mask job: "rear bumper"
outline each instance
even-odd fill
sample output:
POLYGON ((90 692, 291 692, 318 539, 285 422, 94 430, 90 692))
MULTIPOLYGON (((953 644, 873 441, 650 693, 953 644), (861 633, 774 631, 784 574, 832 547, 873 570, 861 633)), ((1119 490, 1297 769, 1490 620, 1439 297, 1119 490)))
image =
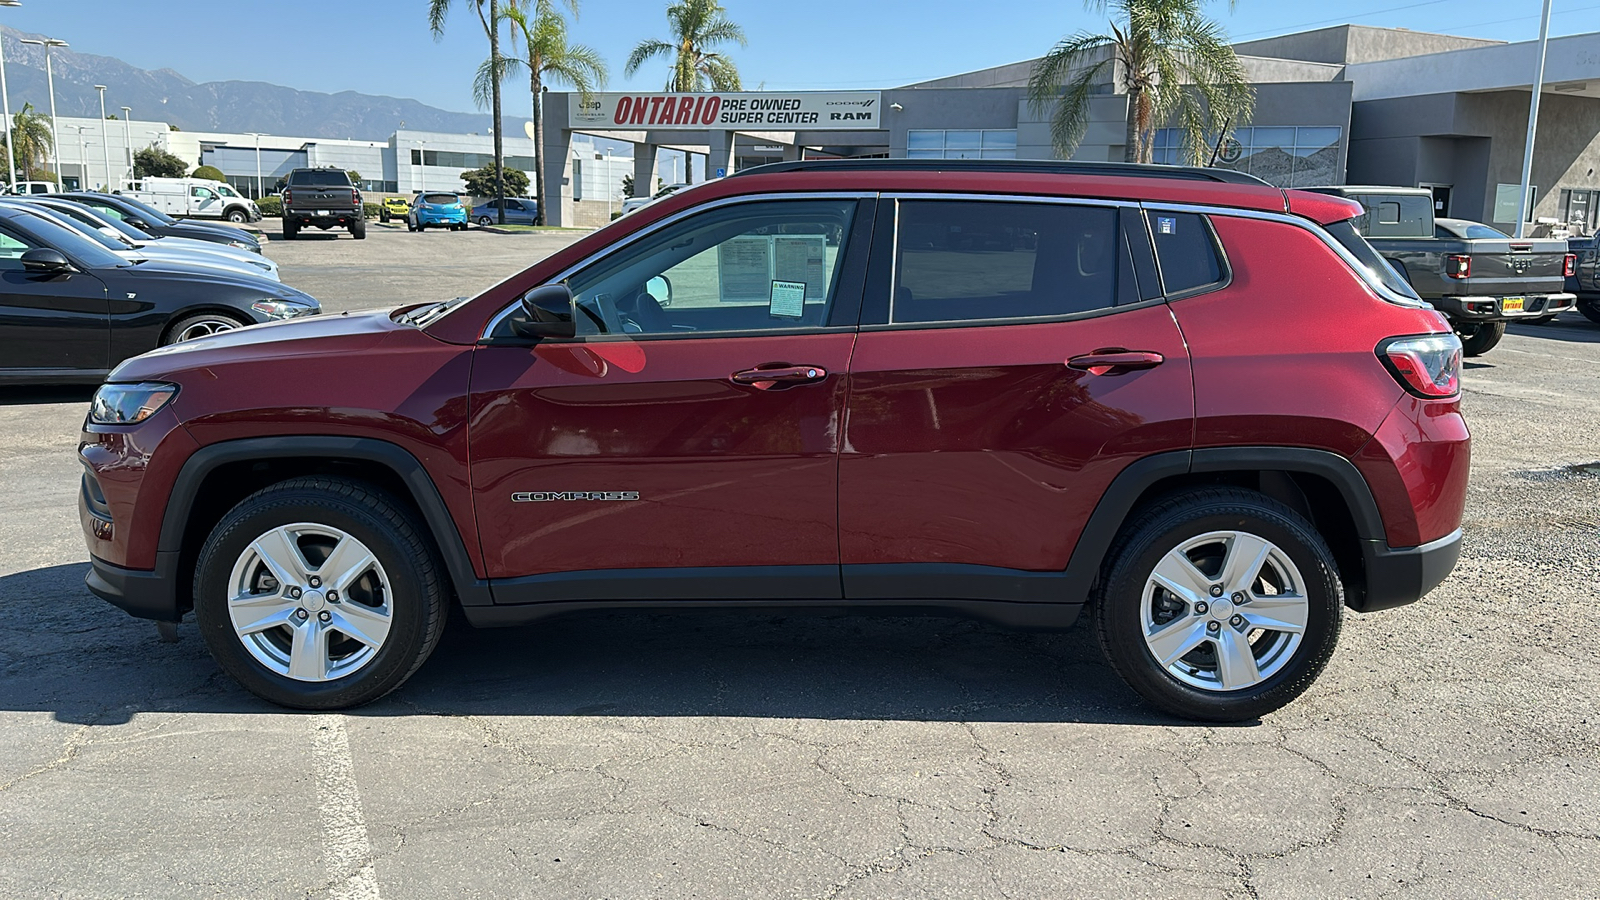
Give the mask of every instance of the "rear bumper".
POLYGON ((1459 558, 1463 531, 1459 529, 1444 537, 1417 547, 1398 549, 1369 543, 1364 551, 1367 583, 1364 597, 1348 605, 1360 612, 1374 612, 1416 602, 1441 583, 1451 573, 1459 558))
POLYGON ((1493 321, 1541 317, 1575 309, 1577 296, 1570 293, 1531 293, 1519 296, 1525 301, 1521 310, 1506 310, 1503 297, 1463 295, 1438 297, 1429 301, 1433 306, 1453 319, 1472 321, 1493 321))
POLYGON ((138 570, 121 567, 91 555, 91 566, 85 584, 93 594, 136 617, 171 622, 181 621, 182 614, 177 599, 178 552, 158 552, 155 570, 138 570))

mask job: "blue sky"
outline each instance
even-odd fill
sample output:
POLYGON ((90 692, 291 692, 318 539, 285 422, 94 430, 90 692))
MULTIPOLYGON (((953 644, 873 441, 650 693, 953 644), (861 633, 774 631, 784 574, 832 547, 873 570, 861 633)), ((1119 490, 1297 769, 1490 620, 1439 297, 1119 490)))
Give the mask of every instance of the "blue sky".
MULTIPOLYGON (((66 40, 79 51, 116 57, 143 68, 171 68, 196 81, 255 80, 326 92, 348 90, 408 97, 448 110, 471 111, 471 74, 486 52, 476 18, 464 0, 457 0, 442 41, 435 42, 426 28, 426 0, 56 0, 23 0, 23 8, 0 10, 0 23, 66 40)), ((733 18, 745 26, 751 46, 734 54, 748 88, 820 90, 887 87, 1038 56, 1064 34, 1083 28, 1103 30, 1105 18, 1070 0, 723 0, 733 18)), ((1319 3, 1278 0, 1239 0, 1233 13, 1219 0, 1208 5, 1235 39, 1247 39, 1345 22, 1511 40, 1534 39, 1538 28, 1539 0, 1353 0, 1319 3)), ((584 0, 572 37, 599 49, 612 65, 612 89, 659 89, 666 76, 664 64, 653 64, 628 81, 620 71, 629 51, 641 38, 666 37, 665 0, 584 0)), ((1600 30, 1600 0, 1556 0, 1552 35, 1600 30)), ((506 111, 525 115, 512 98, 506 111)))

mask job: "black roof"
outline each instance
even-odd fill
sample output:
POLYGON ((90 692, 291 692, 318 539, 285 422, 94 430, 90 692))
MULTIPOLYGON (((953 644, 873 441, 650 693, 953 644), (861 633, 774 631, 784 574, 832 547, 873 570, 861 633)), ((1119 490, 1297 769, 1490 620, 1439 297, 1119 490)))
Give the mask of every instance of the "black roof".
POLYGON ((1013 172, 1017 173, 1167 178, 1265 186, 1272 186, 1263 180, 1249 174, 1226 169, 1130 163, 1044 160, 1004 160, 874 158, 870 159, 839 159, 778 162, 736 171, 733 176, 811 171, 866 171, 1013 172))

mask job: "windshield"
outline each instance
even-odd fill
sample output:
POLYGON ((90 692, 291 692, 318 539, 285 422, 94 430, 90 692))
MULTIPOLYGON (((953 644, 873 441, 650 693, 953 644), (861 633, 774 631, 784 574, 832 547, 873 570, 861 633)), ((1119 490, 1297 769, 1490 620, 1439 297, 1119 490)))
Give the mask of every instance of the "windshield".
POLYGON ((431 193, 423 195, 423 201, 432 204, 445 205, 459 203, 458 195, 445 193, 431 193))
POLYGON ((1342 246, 1352 254, 1368 273, 1389 290, 1401 296, 1421 300, 1410 283, 1400 276, 1387 260, 1374 250, 1355 228, 1353 219, 1327 225, 1326 230, 1342 246))
MULTIPOLYGON (((54 203, 41 203, 38 207, 52 214, 69 219, 74 227, 96 237, 97 241, 113 249, 126 249, 133 246, 134 236, 122 233, 121 229, 116 229, 121 237, 114 238, 104 235, 99 229, 106 224, 105 219, 97 216, 88 208, 77 204, 67 203, 58 205, 54 203), (120 246, 113 247, 105 241, 117 241, 120 246)), ((137 232, 132 226, 126 226, 129 230, 137 232)))
POLYGON ((74 231, 42 215, 17 215, 11 220, 12 224, 25 231, 45 245, 53 247, 88 268, 106 268, 130 265, 128 260, 74 231))
POLYGON ((92 241, 113 252, 123 252, 132 249, 131 243, 124 240, 106 235, 93 228, 84 226, 67 216, 52 209, 39 206, 26 208, 26 212, 66 229, 75 234, 92 241))
POLYGON ((224 196, 237 198, 241 196, 233 189, 229 186, 224 184, 225 185, 219 185, 217 189, 220 194, 224 196))
POLYGON ((77 204, 66 204, 58 210, 95 227, 110 227, 131 241, 140 242, 147 242, 155 240, 153 236, 131 225, 118 216, 96 207, 81 206, 77 204))
POLYGON ((177 220, 158 210, 136 199, 120 194, 117 198, 123 203, 127 204, 137 210, 150 220, 162 225, 172 225, 177 224, 177 220))
POLYGON ((307 187, 351 187, 347 173, 337 170, 298 170, 291 174, 289 185, 307 187))

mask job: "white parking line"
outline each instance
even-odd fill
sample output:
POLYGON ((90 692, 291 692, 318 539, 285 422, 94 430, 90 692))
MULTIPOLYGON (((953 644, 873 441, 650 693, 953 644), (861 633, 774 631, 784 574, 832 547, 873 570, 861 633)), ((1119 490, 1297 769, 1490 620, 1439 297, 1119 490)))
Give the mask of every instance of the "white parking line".
POLYGON ((379 892, 357 784, 353 772, 353 764, 344 717, 336 714, 312 716, 314 760, 318 783, 318 802, 324 837, 323 843, 326 869, 333 886, 330 896, 336 900, 379 900, 379 892))

